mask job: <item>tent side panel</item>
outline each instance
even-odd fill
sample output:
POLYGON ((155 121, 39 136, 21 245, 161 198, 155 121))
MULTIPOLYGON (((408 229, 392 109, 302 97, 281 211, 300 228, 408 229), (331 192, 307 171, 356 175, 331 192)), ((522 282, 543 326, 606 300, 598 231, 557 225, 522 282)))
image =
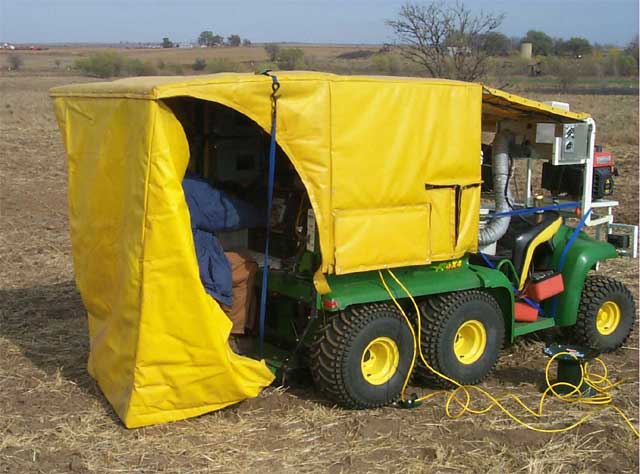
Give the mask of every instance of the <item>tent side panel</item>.
POLYGON ((457 258, 476 248, 480 189, 476 185, 480 183, 481 86, 474 84, 450 84, 382 82, 375 83, 354 81, 332 82, 332 208, 335 221, 336 273, 347 273, 381 268, 423 264, 433 261, 457 258))
POLYGON ((274 379, 265 363, 236 355, 230 350, 227 341, 231 328, 231 322, 219 306, 206 292, 200 280, 190 223, 190 218, 182 188, 182 181, 189 159, 188 142, 181 125, 170 109, 160 102, 154 102, 155 114, 148 181, 148 196, 143 255, 142 313, 135 372, 135 382, 129 411, 124 423, 129 427, 134 427, 186 418, 218 409, 256 395, 274 379))
POLYGON ((68 158, 69 189, 68 193, 70 230, 76 283, 88 314, 90 346, 88 369, 121 419, 126 418, 133 384, 133 376, 140 312, 141 262, 146 179, 150 132, 149 128, 151 102, 140 100, 76 98, 55 98, 56 114, 62 131, 68 158))

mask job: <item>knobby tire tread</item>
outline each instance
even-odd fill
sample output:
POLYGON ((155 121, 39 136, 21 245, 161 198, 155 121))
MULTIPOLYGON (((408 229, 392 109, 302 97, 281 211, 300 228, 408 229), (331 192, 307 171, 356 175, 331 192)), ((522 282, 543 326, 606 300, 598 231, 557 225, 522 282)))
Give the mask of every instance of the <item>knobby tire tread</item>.
POLYGON ((347 371, 346 364, 353 340, 360 331, 374 320, 382 315, 386 317, 393 316, 404 322, 404 320, 394 307, 386 303, 373 303, 350 307, 336 314, 330 315, 325 325, 319 329, 311 348, 311 371, 316 387, 333 401, 344 407, 355 409, 378 408, 396 400, 391 399, 386 403, 373 403, 354 399, 349 393, 343 376, 347 371))
MULTIPOLYGON (((598 310, 604 301, 613 293, 619 293, 630 300, 632 304, 634 319, 635 317, 636 309, 633 297, 629 290, 624 284, 613 278, 602 275, 591 275, 586 278, 579 305, 577 317, 575 325, 569 328, 570 339, 574 343, 598 349, 600 348, 600 337, 596 329, 592 323, 592 318, 595 318, 598 310)), ((602 352, 612 352, 624 345, 635 325, 635 319, 630 329, 622 340, 613 347, 605 349, 602 352)))
MULTIPOLYGON (((435 295, 428 298, 423 304, 421 331, 422 352, 430 366, 439 372, 443 371, 438 355, 438 343, 442 337, 450 317, 459 307, 469 302, 481 299, 494 306, 500 315, 501 313, 500 307, 493 297, 481 290, 468 290, 435 295)), ((427 368, 418 356, 416 362, 416 368, 414 372, 416 380, 431 386, 448 389, 456 387, 455 385, 436 374, 427 368)), ((479 383, 487 377, 495 368, 498 357, 486 374, 466 383, 471 385, 479 383)), ((504 343, 504 333, 500 333, 498 351, 502 350, 504 343)))

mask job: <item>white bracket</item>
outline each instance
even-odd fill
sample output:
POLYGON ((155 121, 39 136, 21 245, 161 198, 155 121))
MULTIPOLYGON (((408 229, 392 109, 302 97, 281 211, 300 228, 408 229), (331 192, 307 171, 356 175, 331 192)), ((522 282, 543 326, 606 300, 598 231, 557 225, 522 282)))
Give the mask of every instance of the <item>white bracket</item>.
POLYGON ((613 229, 619 229, 628 232, 631 236, 631 245, 629 249, 618 249, 618 253, 621 255, 636 258, 638 257, 638 226, 636 225, 617 223, 611 223, 608 227, 608 234, 611 234, 613 229))

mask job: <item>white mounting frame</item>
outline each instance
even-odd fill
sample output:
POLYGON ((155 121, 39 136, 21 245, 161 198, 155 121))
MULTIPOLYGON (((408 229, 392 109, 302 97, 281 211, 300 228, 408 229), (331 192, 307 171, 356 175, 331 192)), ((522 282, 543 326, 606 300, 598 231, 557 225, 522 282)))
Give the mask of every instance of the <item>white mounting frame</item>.
MULTIPOLYGON (((600 199, 594 201, 592 197, 593 189, 593 167, 596 137, 596 123, 591 117, 584 121, 589 128, 587 151, 587 159, 577 163, 584 167, 584 179, 581 200, 581 215, 584 216, 588 210, 592 209, 585 222, 585 226, 594 227, 596 231, 596 238, 601 239, 604 232, 605 236, 612 233, 615 228, 624 229, 631 233, 633 241, 631 249, 619 251, 621 255, 637 257, 638 253, 638 226, 614 223, 613 209, 619 205, 619 201, 600 199)), ((533 178, 534 164, 539 158, 526 158, 527 164, 524 205, 528 207, 534 206, 533 185, 533 178)), ((482 209, 480 214, 487 214, 489 209, 482 209)), ((561 213, 565 215, 573 214, 573 210, 561 213)))

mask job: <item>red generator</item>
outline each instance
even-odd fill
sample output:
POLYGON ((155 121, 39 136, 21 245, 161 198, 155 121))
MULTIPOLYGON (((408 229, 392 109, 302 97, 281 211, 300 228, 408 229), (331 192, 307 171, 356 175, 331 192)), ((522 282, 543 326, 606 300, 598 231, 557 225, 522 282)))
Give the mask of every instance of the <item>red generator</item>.
MULTIPOLYGON (((583 189, 585 167, 580 165, 554 166, 550 163, 546 161, 543 165, 542 178, 542 187, 552 192, 552 194, 558 194, 564 192, 577 198, 581 196, 583 189)), ((611 153, 603 150, 601 146, 596 145, 594 152, 593 167, 592 190, 592 199, 601 199, 612 195, 614 188, 614 176, 618 175, 611 153)))
POLYGON ((594 151, 593 168, 593 176, 592 193, 593 199, 600 199, 613 194, 614 183, 613 176, 617 176, 617 171, 614 166, 613 158, 611 153, 607 151, 603 151, 601 146, 596 146, 594 151))

